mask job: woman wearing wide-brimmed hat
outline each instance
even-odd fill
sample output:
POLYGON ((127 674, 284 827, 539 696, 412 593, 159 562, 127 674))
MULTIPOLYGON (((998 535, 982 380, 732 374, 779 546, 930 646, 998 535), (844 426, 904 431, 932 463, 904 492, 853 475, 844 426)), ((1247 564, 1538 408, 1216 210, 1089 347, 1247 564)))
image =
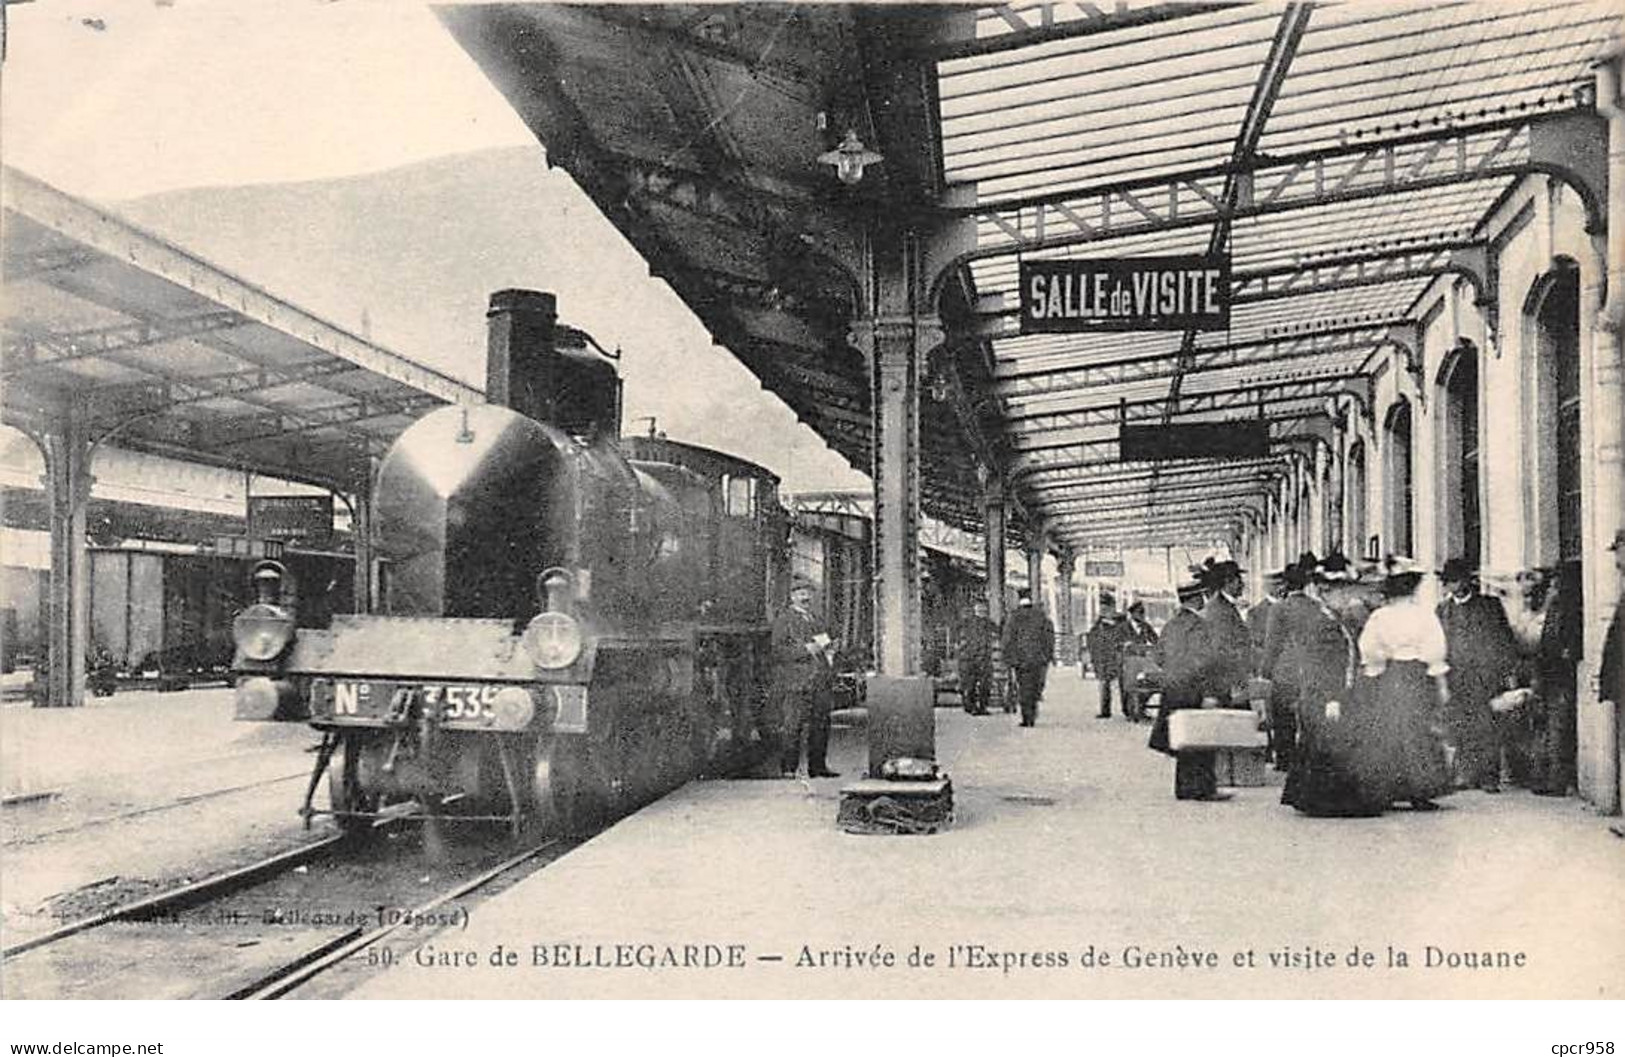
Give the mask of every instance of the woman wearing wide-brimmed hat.
POLYGON ((1297 691, 1296 707, 1298 742, 1281 800, 1303 813, 1319 817, 1353 817, 1380 814, 1384 807, 1381 772, 1373 768, 1368 776, 1367 748, 1372 738, 1372 703, 1357 692, 1360 661, 1356 640, 1360 627, 1351 620, 1360 592, 1360 576, 1341 555, 1334 554, 1306 569, 1299 613, 1294 621, 1295 649, 1288 654, 1297 691))
POLYGON ((1357 765, 1366 791, 1375 801, 1386 804, 1408 801, 1415 810, 1436 810, 1435 798, 1447 794, 1454 788, 1442 737, 1445 708, 1450 697, 1445 679, 1447 672, 1445 633, 1436 614, 1415 597, 1424 574, 1416 564, 1403 559, 1391 559, 1381 588, 1385 603, 1369 617, 1358 643, 1363 671, 1372 682, 1363 690, 1371 695, 1369 733, 1362 737, 1357 765))

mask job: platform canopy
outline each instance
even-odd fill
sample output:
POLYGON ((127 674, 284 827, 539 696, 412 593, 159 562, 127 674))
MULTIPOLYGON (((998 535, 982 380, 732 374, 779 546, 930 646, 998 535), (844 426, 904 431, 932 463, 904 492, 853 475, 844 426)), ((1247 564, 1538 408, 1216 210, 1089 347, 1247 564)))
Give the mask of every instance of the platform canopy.
POLYGON ((975 528, 982 484, 997 475, 1059 548, 1240 538, 1294 462, 1307 466, 1339 417, 1372 413, 1373 378, 1394 354, 1417 369, 1423 291, 1443 277, 1467 300, 1489 296, 1484 223, 1520 178, 1545 171, 1574 188, 1601 232, 1606 139, 1596 107, 1593 65, 1619 41, 1614 2, 1242 5, 1122 1, 1111 4, 1021 3, 980 8, 919 5, 488 5, 441 8, 441 17, 545 145, 723 343, 859 469, 870 459, 870 380, 847 329, 865 311, 871 232, 908 224, 939 250, 918 262, 947 335, 922 372, 922 508, 945 522, 975 528), (1019 267, 1047 260, 1176 256, 1226 259, 1229 323, 1221 329, 1022 334, 1018 323, 1019 267), (1123 462, 1120 427, 1262 419, 1265 451, 1251 459, 1123 462), (850 133, 880 159, 849 185, 820 159, 850 133))
POLYGON ((41 437, 74 418, 87 444, 103 443, 347 490, 363 482, 370 463, 423 410, 448 402, 477 401, 478 391, 340 329, 99 208, 8 167, 4 171, 4 332, 0 366, 5 422, 41 437))

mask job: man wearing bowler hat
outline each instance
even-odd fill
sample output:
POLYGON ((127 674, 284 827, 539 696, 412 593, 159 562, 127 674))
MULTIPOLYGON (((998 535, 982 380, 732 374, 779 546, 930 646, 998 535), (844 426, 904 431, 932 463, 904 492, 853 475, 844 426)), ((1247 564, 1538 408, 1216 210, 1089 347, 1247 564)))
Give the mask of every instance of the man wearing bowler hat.
POLYGON ((1243 571, 1235 561, 1227 560, 1214 562, 1210 559, 1203 567, 1199 578, 1207 597, 1202 611, 1211 655, 1210 681, 1206 692, 1224 707, 1245 695, 1247 683, 1255 668, 1251 636, 1237 606, 1243 590, 1243 571))
POLYGON ((805 734, 807 775, 814 778, 839 776, 826 763, 833 678, 831 661, 834 645, 824 623, 810 608, 815 588, 811 580, 797 575, 792 582, 789 607, 775 618, 772 625, 773 690, 781 732, 780 757, 781 775, 794 778, 802 753, 802 741, 805 734))
POLYGON ((1448 723, 1457 748, 1456 770, 1459 784, 1492 793, 1500 792, 1502 742, 1489 701, 1514 685, 1519 655, 1515 639, 1500 599, 1479 593, 1476 570, 1462 557, 1448 559, 1438 575, 1447 594, 1436 610, 1446 636, 1449 692, 1448 723))

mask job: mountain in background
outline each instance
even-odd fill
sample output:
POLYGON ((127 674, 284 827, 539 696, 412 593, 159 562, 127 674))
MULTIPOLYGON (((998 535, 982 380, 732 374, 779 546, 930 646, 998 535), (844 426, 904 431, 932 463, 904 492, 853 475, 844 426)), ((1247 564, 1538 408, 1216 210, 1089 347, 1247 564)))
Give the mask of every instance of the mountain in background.
POLYGON ((627 430, 639 431, 648 415, 672 438, 724 450, 762 464, 784 477, 789 491, 868 487, 866 479, 853 471, 724 349, 714 346, 703 327, 664 283, 649 277, 647 265, 564 172, 548 171, 540 148, 524 147, 479 152, 338 180, 185 190, 114 203, 133 222, 294 304, 418 362, 480 387, 484 383, 486 302, 490 292, 511 286, 556 292, 562 320, 588 331, 607 349, 622 348, 627 430))

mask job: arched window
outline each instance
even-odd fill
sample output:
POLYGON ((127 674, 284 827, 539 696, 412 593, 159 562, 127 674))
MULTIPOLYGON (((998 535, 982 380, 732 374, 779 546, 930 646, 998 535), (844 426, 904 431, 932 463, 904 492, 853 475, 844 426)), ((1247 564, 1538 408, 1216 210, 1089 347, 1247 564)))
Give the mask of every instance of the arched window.
POLYGON ((1385 549, 1390 553, 1409 556, 1414 554, 1414 504, 1412 496, 1412 416, 1409 402, 1401 397, 1389 411, 1385 424, 1384 451, 1384 492, 1387 520, 1385 549))
POLYGON ((1476 565, 1482 557, 1482 524, 1479 500, 1479 435, 1478 368, 1476 349, 1464 342, 1447 366, 1443 379, 1445 420, 1443 471, 1444 522, 1446 533, 1446 552, 1449 557, 1459 555, 1476 565))
POLYGON ((1363 552, 1368 528, 1366 516, 1367 502, 1367 485, 1365 448, 1362 441, 1355 441, 1347 451, 1347 478, 1348 498, 1346 514, 1351 550, 1356 553, 1363 552))

